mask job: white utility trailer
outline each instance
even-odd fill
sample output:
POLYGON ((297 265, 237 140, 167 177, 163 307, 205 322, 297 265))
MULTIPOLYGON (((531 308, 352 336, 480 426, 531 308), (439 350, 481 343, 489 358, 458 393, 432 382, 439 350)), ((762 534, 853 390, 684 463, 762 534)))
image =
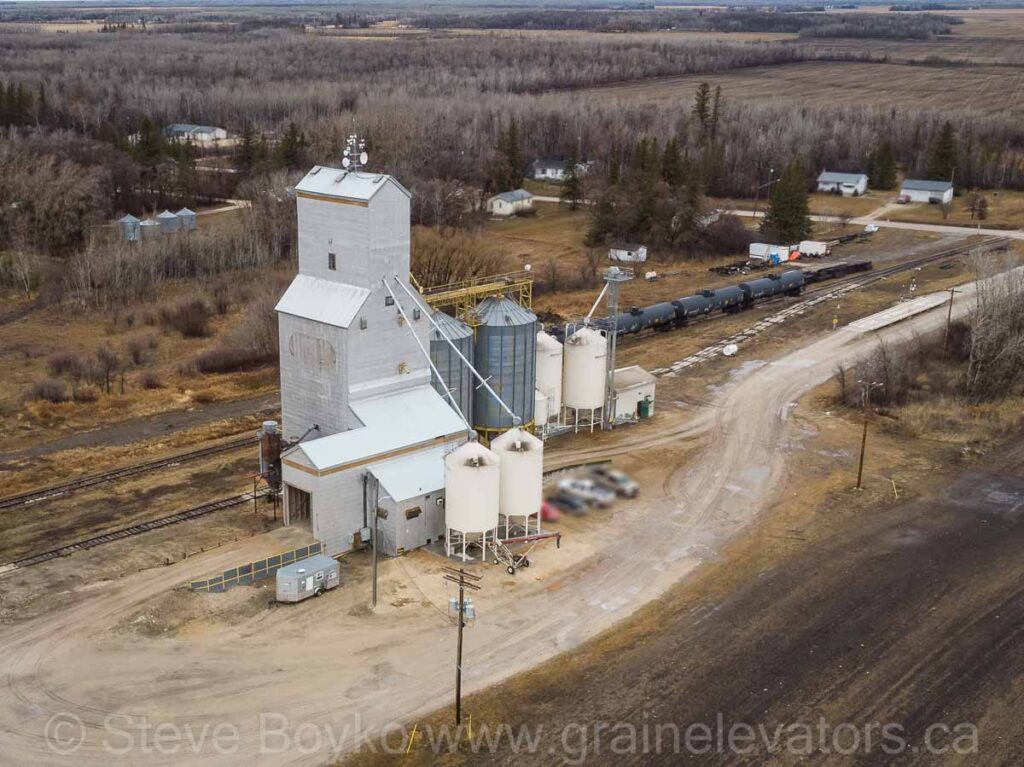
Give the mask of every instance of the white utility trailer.
POLYGON ((340 582, 340 568, 338 562, 327 556, 319 554, 281 568, 276 572, 276 599, 280 602, 298 602, 313 596, 319 596, 327 590, 337 587, 340 582))

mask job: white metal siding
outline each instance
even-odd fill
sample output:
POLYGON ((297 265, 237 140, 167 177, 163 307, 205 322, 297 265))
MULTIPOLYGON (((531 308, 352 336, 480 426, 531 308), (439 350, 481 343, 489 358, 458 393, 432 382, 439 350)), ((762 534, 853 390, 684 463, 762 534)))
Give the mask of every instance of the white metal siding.
POLYGON ((358 422, 349 410, 347 390, 343 367, 346 360, 346 330, 285 314, 279 314, 280 367, 283 431, 286 440, 296 440, 314 424, 320 425, 319 436, 324 436, 358 426, 358 422))

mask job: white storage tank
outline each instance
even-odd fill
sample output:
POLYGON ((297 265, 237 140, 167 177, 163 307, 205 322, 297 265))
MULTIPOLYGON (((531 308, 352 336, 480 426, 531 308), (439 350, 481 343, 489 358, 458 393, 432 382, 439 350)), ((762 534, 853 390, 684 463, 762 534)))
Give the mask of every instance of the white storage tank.
POLYGON ((492 538, 498 524, 500 484, 500 460, 496 454, 477 442, 467 442, 447 455, 445 459, 445 504, 446 550, 450 557, 453 545, 461 545, 463 559, 466 559, 466 543, 479 541, 486 548, 488 538, 492 538))
POLYGON ((607 349, 607 338, 594 329, 583 327, 567 338, 564 349, 564 365, 562 395, 562 401, 565 406, 578 410, 592 410, 602 408, 604 403, 607 349))
MULTIPOLYGON (((563 357, 563 347, 561 343, 543 330, 537 333, 536 354, 536 386, 538 391, 545 395, 547 402, 547 420, 556 419, 561 411, 562 399, 563 357)), ((535 409, 535 421, 540 424, 540 411, 535 409)))
POLYGON ((535 425, 539 427, 545 426, 548 421, 548 405, 549 401, 546 395, 538 389, 535 393, 535 425))
POLYGON ((543 442, 535 436, 522 428, 516 427, 505 432, 492 440, 490 448, 500 459, 500 480, 499 513, 505 518, 506 534, 511 523, 521 525, 529 532, 529 517, 539 515, 543 492, 543 442))

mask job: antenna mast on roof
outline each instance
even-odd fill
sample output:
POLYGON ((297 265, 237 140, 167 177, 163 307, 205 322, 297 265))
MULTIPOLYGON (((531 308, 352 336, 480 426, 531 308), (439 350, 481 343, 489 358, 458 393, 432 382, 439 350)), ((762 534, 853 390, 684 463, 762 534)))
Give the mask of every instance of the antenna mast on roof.
POLYGON ((343 156, 342 164, 345 169, 351 171, 357 171, 368 163, 368 155, 365 150, 365 141, 356 134, 350 134, 346 140, 346 145, 343 156))

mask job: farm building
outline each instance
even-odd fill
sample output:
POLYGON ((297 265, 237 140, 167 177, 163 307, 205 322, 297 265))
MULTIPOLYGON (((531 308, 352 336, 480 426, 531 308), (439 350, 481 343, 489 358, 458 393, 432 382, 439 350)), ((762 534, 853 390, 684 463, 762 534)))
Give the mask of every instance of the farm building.
POLYGON ((523 189, 518 189, 501 193, 488 199, 486 203, 486 210, 494 216, 505 217, 532 211, 533 207, 534 196, 529 192, 523 189))
POLYGON ((165 135, 168 139, 182 141, 191 141, 198 144, 208 144, 227 138, 227 131, 223 128, 218 127, 192 124, 170 124, 165 129, 165 135))
POLYGON ((867 193, 869 177, 863 173, 845 173, 822 171, 817 180, 817 188, 819 192, 839 194, 846 196, 858 196, 867 193))
POLYGON ((281 455, 286 524, 306 526, 332 556, 366 542, 376 511, 380 507, 380 547, 386 553, 399 554, 443 536, 444 453, 466 441, 470 432, 464 420, 431 385, 431 370, 422 350, 430 347, 430 322, 409 292, 410 194, 391 176, 317 166, 296 187, 298 226, 298 273, 278 304, 283 431, 286 441, 298 443, 281 455))
POLYGON ((953 183, 946 181, 916 180, 908 179, 903 182, 900 191, 900 200, 907 202, 920 202, 948 204, 952 202, 954 194, 954 188, 953 183))
POLYGON ((620 243, 612 245, 609 249, 608 258, 613 261, 632 262, 645 262, 647 259, 647 250, 646 245, 630 243, 620 243))
POLYGON ((653 414, 655 397, 656 377, 637 365, 614 370, 615 406, 615 419, 628 419, 632 420, 648 417, 653 414))
MULTIPOLYGON (((538 159, 532 162, 527 175, 534 180, 561 182, 565 180, 568 170, 568 163, 562 160, 538 159)), ((591 168, 593 162, 581 162, 576 164, 576 171, 578 175, 585 175, 591 168)))

